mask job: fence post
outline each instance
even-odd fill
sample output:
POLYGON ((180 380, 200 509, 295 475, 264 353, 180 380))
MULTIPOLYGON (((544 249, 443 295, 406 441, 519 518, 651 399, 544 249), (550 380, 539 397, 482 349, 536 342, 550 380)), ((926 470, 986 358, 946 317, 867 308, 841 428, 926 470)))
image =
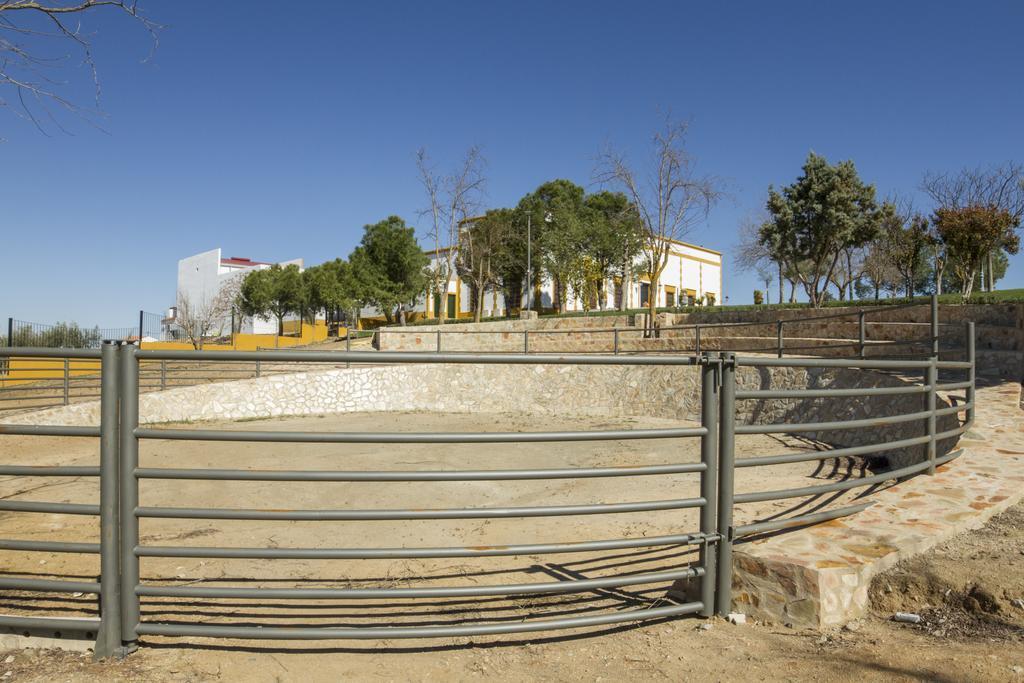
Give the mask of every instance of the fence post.
POLYGON ((13 332, 13 318, 9 317, 8 320, 8 331, 7 340, 8 342, 7 347, 14 347, 13 332))
POLYGON ((436 352, 439 353, 441 352, 441 333, 440 329, 436 331, 436 352))
MULTIPOLYGON (((701 461, 705 468, 701 474, 700 484, 701 496, 706 501, 700 510, 700 533, 707 536, 716 534, 717 529, 719 433, 718 428, 718 416, 721 363, 721 353, 714 352, 703 354, 701 369, 701 426, 708 431, 701 437, 701 461)), ((705 538, 700 547, 700 564, 705 572, 700 584, 700 599, 703 604, 702 616, 711 617, 715 613, 716 555, 705 538)))
POLYGON ((939 340, 938 299, 936 294, 932 294, 930 300, 930 322, 931 344, 931 353, 932 357, 937 359, 939 355, 939 340))
POLYGON ((973 406, 975 399, 976 363, 975 334, 974 321, 966 321, 966 360, 971 364, 968 370, 968 379, 970 383, 967 389, 966 396, 967 403, 970 407, 966 409, 966 418, 968 426, 973 425, 975 414, 975 410, 973 406))
POLYGON ((94 650, 94 660, 122 654, 122 642, 120 594, 120 562, 118 536, 119 528, 119 488, 118 453, 119 443, 118 356, 119 346, 117 342, 104 341, 101 347, 100 483, 100 622, 94 650))
POLYGON ((524 330, 524 354, 529 354, 529 330, 524 330))
POLYGON ((783 350, 783 325, 784 321, 780 319, 777 322, 777 354, 779 358, 782 358, 784 353, 783 350))
POLYGON ((695 353, 700 356, 701 353, 701 329, 699 324, 695 326, 695 353))
POLYGON ((135 592, 139 579, 139 560, 134 551, 139 542, 139 523, 135 511, 138 506, 139 490, 136 469, 138 465, 138 440, 134 432, 138 426, 139 397, 137 348, 129 343, 120 347, 120 491, 122 512, 120 522, 121 539, 120 546, 121 572, 121 615, 122 641, 130 647, 137 639, 137 630, 140 614, 138 597, 135 592))
POLYGON ((866 335, 866 316, 865 311, 861 310, 858 315, 859 335, 859 355, 862 360, 866 357, 865 349, 866 335))
POLYGON ((63 360, 63 401, 64 405, 68 405, 70 396, 70 363, 69 359, 65 357, 63 360))
POLYGON ((167 382, 167 373, 166 360, 162 359, 160 363, 160 385, 161 391, 166 390, 167 382))
POLYGON ((719 429, 718 515, 717 524, 720 538, 718 543, 716 612, 720 615, 727 615, 731 610, 732 555, 733 531, 732 527, 734 487, 735 401, 735 354, 730 352, 722 355, 721 373, 722 383, 720 394, 719 429))
POLYGON ((139 346, 141 347, 143 337, 144 327, 144 311, 140 309, 139 314, 139 336, 138 334, 139 346))
POLYGON ((258 358, 255 362, 255 374, 256 378, 260 378, 261 376, 261 362, 258 358))
POLYGON ((618 328, 613 328, 613 354, 617 355, 619 352, 619 332, 618 328))
MULTIPOLYGON (((347 354, 351 351, 351 336, 352 332, 351 327, 346 326, 346 337, 345 348, 347 354)), ((351 368, 351 360, 346 360, 345 368, 351 368)))
POLYGON ((926 369, 925 379, 928 386, 926 397, 926 409, 929 414, 927 418, 927 434, 929 438, 927 445, 927 460, 931 463, 927 471, 929 475, 935 475, 936 443, 936 387, 938 380, 937 360, 934 356, 926 369))

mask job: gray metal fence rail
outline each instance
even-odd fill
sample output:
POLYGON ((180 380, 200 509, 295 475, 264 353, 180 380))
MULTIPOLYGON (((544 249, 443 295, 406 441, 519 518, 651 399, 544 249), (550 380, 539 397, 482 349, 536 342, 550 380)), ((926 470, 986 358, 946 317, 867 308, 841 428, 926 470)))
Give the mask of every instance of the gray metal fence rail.
POLYGON ((0 500, 0 511, 99 516, 99 543, 0 540, 0 550, 100 553, 102 571, 98 582, 0 578, 0 590, 89 592, 100 596, 100 618, 86 621, 10 615, 0 617, 0 629, 86 632, 97 637, 96 656, 124 655, 144 635, 270 639, 395 638, 469 636, 595 626, 695 614, 706 616, 731 610, 732 546, 746 537, 841 517, 864 509, 871 501, 737 526, 733 522, 734 506, 763 500, 806 499, 928 472, 958 456, 959 450, 940 455, 935 444, 959 437, 974 420, 974 329, 970 322, 964 327, 967 344, 965 360, 939 360, 936 343, 928 357, 908 360, 765 357, 713 351, 689 355, 570 355, 273 351, 239 352, 159 351, 109 341, 96 351, 15 348, 0 350, 0 357, 101 359, 101 425, 88 427, 0 424, 0 435, 99 437, 99 466, 71 467, 0 466, 0 474, 20 476, 99 476, 99 505, 0 500), (214 363, 382 363, 625 365, 692 367, 701 377, 700 426, 657 429, 508 433, 304 432, 145 427, 139 424, 139 400, 147 363, 187 362, 214 363), (261 470, 143 467, 139 463, 139 443, 151 439, 295 443, 429 443, 558 442, 674 438, 700 438, 700 462, 614 467, 483 470, 352 471, 342 470, 261 470), (140 557, 277 560, 282 559, 338 560, 517 556, 680 546, 696 548, 698 559, 665 570, 522 584, 371 588, 254 588, 162 585, 141 580, 140 557), (317 521, 517 518, 654 512, 697 508, 699 528, 670 535, 489 546, 347 548, 201 547, 150 545, 140 540, 140 520, 156 518, 317 521), (699 497, 561 505, 411 509, 268 509, 148 506, 140 497, 140 482, 148 479, 233 481, 376 482, 435 482, 607 478, 692 473, 700 478, 699 497), (436 626, 280 627, 217 623, 179 623, 142 618, 142 598, 282 599, 286 601, 497 596, 582 593, 629 586, 670 583, 682 580, 696 581, 696 592, 684 601, 582 617, 531 619, 510 623, 436 626), (878 453, 911 446, 925 447, 921 462, 869 476, 785 490, 736 492, 735 469, 878 453), (846 421, 748 425, 737 418, 737 402, 795 398, 826 401, 891 395, 922 395, 922 410, 846 421), (748 458, 736 456, 736 438, 747 434, 792 433, 861 428, 909 422, 925 424, 924 435, 829 451, 748 458), (908 379, 902 386, 844 389, 738 390, 735 374, 742 367, 838 368, 903 374, 908 379), (963 390, 965 401, 937 409, 936 393, 963 390), (939 432, 937 418, 962 414, 966 417, 956 428, 939 432), (940 381, 940 373, 965 373, 965 380, 940 381))
MULTIPOLYGON (((938 299, 933 295, 928 302, 915 301, 901 304, 855 308, 840 312, 766 322, 699 322, 653 327, 587 327, 563 329, 526 328, 521 330, 453 329, 441 325, 436 330, 417 330, 417 326, 379 328, 365 334, 382 339, 387 335, 420 337, 431 342, 423 346, 421 352, 450 352, 451 341, 463 337, 482 336, 499 337, 503 340, 521 339, 515 344, 525 353, 566 353, 564 348, 538 349, 539 342, 547 342, 550 347, 552 337, 576 337, 589 342, 602 342, 606 347, 593 352, 600 353, 677 353, 686 352, 700 355, 707 345, 708 331, 750 329, 759 337, 774 338, 775 344, 761 348, 747 349, 746 352, 773 353, 780 358, 790 355, 807 355, 826 350, 849 350, 851 356, 881 358, 918 357, 938 352, 939 327, 945 326, 938 322, 938 299), (927 328, 927 335, 917 339, 899 340, 871 339, 868 334, 869 317, 897 310, 930 307, 930 322, 912 323, 927 328), (837 339, 835 343, 793 344, 786 341, 786 329, 810 322, 843 319, 857 322, 857 339, 837 339), (674 347, 668 344, 662 349, 647 347, 631 350, 624 348, 624 343, 631 340, 659 341, 663 342, 678 341, 682 344, 674 347), (673 333, 690 333, 686 338, 673 333)), ((350 350, 351 336, 346 341, 346 350, 350 350)), ((718 339, 718 344, 724 344, 729 338, 718 339)))

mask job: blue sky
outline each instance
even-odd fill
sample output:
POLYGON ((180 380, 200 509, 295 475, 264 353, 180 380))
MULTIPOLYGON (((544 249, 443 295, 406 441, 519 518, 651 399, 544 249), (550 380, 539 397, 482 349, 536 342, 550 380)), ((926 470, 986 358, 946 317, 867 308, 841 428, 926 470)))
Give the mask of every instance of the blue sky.
MULTIPOLYGON (((762 206, 768 185, 792 182, 810 148, 834 160, 850 158, 880 193, 915 193, 923 172, 1024 159, 1021 123, 1024 106, 1024 2, 702 3, 519 2, 511 3, 303 3, 290 10, 280 3, 215 3, 179 0, 144 3, 151 18, 165 25, 152 60, 146 35, 121 17, 97 14, 89 18, 102 82, 105 132, 65 117, 71 136, 52 130, 49 138, 0 108, 0 315, 41 322, 71 320, 104 326, 131 325, 139 308, 158 312, 173 303, 177 259, 219 245, 229 254, 272 261, 300 257, 310 264, 349 254, 365 224, 395 213, 414 224, 425 201, 413 163, 415 150, 424 145, 442 166, 451 165, 471 143, 481 145, 488 160, 488 205, 507 207, 545 180, 564 176, 589 187, 595 153, 608 141, 639 158, 666 110, 691 122, 690 145, 702 171, 727 179, 730 195, 688 239, 729 254, 741 219, 762 206)), ((755 278, 734 270, 726 260, 726 292, 731 303, 750 302, 755 278)), ((1015 257, 1002 287, 1024 287, 1024 257, 1015 257)), ((63 72, 89 100, 88 74, 83 68, 63 72)))

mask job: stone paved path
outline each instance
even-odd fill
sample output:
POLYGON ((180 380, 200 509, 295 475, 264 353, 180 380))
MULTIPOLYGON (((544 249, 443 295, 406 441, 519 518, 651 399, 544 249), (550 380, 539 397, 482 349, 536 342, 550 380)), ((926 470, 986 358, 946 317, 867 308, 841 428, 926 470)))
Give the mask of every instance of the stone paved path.
POLYGON ((922 475, 871 495, 874 505, 860 513, 813 527, 735 546, 734 608, 755 616, 800 626, 823 627, 841 624, 865 614, 868 603, 868 590, 872 577, 902 559, 921 552, 958 533, 982 526, 989 518, 1024 498, 1024 412, 1021 408, 1021 385, 1016 381, 977 389, 975 423, 957 445, 965 451, 960 457, 939 468, 935 476, 922 475))

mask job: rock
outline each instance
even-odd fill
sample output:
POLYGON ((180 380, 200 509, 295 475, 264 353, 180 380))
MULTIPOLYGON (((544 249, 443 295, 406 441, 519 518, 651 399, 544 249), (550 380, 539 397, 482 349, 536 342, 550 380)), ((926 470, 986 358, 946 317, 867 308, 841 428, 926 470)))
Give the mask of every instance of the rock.
POLYGON ((712 629, 713 625, 710 623, 704 623, 704 624, 699 625, 698 630, 704 631, 708 631, 712 629))
POLYGON ((737 625, 741 625, 746 624, 746 615, 741 613, 729 613, 727 617, 728 621, 733 624, 737 625))
POLYGON ((898 612, 893 615, 893 620, 898 622, 905 623, 917 624, 921 622, 922 618, 919 614, 898 612))
POLYGON ((1019 665, 1014 665, 1011 669, 1015 675, 1020 675, 1024 674, 1024 667, 1023 667, 1019 665))
POLYGON ((1015 607, 1016 607, 1020 609, 1024 609, 1024 599, 1023 599, 1017 598, 1019 599, 1015 599, 1011 600, 1011 604, 1015 607))
POLYGON ((15 659, 13 655, 9 655, 4 659, 4 663, 7 664, 13 663, 15 659))
POLYGON ((856 632, 860 631, 863 627, 863 623, 859 621, 855 620, 848 623, 844 626, 844 630, 851 632, 856 632))

